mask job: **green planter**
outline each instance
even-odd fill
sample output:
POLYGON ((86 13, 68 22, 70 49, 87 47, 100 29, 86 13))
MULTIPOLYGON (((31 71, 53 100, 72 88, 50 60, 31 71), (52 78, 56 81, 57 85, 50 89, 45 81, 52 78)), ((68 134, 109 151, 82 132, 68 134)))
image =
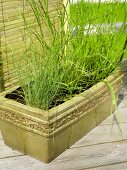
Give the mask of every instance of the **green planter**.
POLYGON ((47 163, 51 161, 77 141, 95 127, 102 121, 108 117, 115 109, 112 103, 112 98, 111 91, 107 83, 109 83, 113 89, 114 94, 115 94, 117 98, 122 84, 122 73, 118 73, 108 77, 108 78, 104 80, 108 82, 101 82, 95 85, 91 88, 81 94, 74 97, 70 100, 56 107, 49 110, 50 111, 45 111, 27 106, 12 100, 5 98, 5 95, 16 89, 14 89, 1 93, 0 100, 0 122, 1 130, 5 144, 15 149, 47 163))

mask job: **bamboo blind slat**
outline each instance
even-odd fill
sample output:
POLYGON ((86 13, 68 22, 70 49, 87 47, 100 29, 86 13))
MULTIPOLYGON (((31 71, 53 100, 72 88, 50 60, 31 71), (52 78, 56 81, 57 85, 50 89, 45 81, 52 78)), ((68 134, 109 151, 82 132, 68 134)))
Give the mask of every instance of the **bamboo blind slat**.
MULTIPOLYGON (((24 48, 23 34, 24 28, 24 23, 22 15, 22 11, 23 12, 30 27, 35 28, 37 27, 36 20, 34 16, 31 8, 26 1, 27 0, 1 0, 0 3, 0 41, 1 39, 0 49, 2 56, 3 64, 1 68, 2 68, 4 77, 4 83, 5 89, 10 88, 16 84, 17 82, 15 72, 16 72, 12 62, 16 63, 15 64, 19 62, 23 63, 23 61, 21 61, 20 56, 23 52, 24 48)), ((48 9, 53 22, 55 23, 55 27, 59 27, 58 20, 58 15, 57 10, 60 10, 62 7, 63 0, 48 0, 48 9)), ((42 20, 44 34, 48 42, 50 39, 50 35, 46 26, 42 20)), ((27 39, 26 45, 29 44, 29 40, 28 35, 26 35, 26 39, 27 39)))

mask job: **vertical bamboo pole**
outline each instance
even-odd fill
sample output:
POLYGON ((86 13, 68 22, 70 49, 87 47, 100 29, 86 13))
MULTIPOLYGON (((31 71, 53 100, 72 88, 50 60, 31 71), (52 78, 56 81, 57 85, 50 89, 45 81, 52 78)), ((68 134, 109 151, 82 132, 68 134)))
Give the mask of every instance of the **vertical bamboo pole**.
MULTIPOLYGON (((64 21, 65 19, 64 30, 66 34, 68 32, 66 31, 70 28, 68 28, 69 26, 68 21, 70 17, 70 0, 63 0, 64 7, 66 11, 65 10, 65 14, 64 18, 65 16, 64 21)), ((65 45, 65 56, 67 52, 67 47, 65 45)))
POLYGON ((67 31, 68 27, 68 22, 70 15, 70 0, 63 0, 63 3, 66 10, 65 21, 65 26, 64 24, 65 33, 67 31))
POLYGON ((1 46, 1 37, 0 39, 0 92, 1 92, 5 90, 4 85, 4 80, 3 67, 2 55, 1 46))

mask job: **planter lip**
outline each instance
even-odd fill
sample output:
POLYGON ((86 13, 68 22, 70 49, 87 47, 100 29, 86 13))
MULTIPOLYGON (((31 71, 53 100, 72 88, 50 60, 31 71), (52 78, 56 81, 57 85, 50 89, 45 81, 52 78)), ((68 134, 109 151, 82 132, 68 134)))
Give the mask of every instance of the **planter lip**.
POLYGON ((120 89, 121 85, 121 77, 122 79, 123 75, 121 72, 116 74, 116 73, 109 76, 103 81, 105 82, 100 82, 93 86, 89 89, 85 91, 81 94, 74 97, 70 100, 48 111, 45 111, 27 106, 24 105, 12 100, 4 98, 8 91, 5 92, 1 95, 0 100, 0 108, 1 110, 0 115, 0 119, 23 129, 36 133, 36 134, 44 136, 49 137, 77 121, 83 117, 88 114, 94 109, 98 107, 108 96, 111 96, 111 93, 107 84, 111 84, 115 92, 116 92, 120 89))
POLYGON ((58 116, 66 111, 71 109, 79 104, 81 104, 84 100, 84 98, 94 98, 94 96, 93 94, 95 93, 99 95, 105 88, 108 88, 108 84, 107 86, 105 86, 106 82, 108 82, 112 84, 114 82, 118 80, 116 79, 121 79, 123 77, 123 73, 121 70, 110 75, 102 81, 97 83, 87 90, 86 90, 80 94, 78 94, 73 97, 69 100, 65 102, 62 104, 50 109, 51 110, 44 110, 40 109, 25 105, 21 103, 14 101, 15 100, 5 98, 5 95, 9 93, 10 93, 16 89, 20 87, 21 86, 16 86, 10 89, 5 91, 0 94, 0 105, 7 104, 9 106, 13 107, 14 110, 18 108, 19 111, 23 109, 29 111, 29 112, 34 114, 35 117, 42 117, 42 119, 46 120, 50 120, 57 116, 58 116))

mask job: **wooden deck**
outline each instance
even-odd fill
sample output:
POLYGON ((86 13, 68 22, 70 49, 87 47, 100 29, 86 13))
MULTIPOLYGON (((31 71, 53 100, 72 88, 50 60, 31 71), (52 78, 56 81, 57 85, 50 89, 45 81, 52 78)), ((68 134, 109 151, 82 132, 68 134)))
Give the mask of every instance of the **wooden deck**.
POLYGON ((120 96, 120 100, 122 99, 121 103, 119 105, 119 113, 118 120, 120 120, 119 126, 120 125, 122 129, 122 135, 120 129, 116 122, 115 121, 113 125, 113 115, 108 118, 104 121, 102 123, 70 148, 49 164, 46 164, 32 158, 26 155, 24 155, 6 146, 5 145, 3 141, 1 134, 0 137, 0 170, 78 170, 83 169, 83 170, 87 169, 98 170, 127 170, 127 90, 126 91, 125 88, 120 96), (124 91, 124 96, 123 94, 124 91))

